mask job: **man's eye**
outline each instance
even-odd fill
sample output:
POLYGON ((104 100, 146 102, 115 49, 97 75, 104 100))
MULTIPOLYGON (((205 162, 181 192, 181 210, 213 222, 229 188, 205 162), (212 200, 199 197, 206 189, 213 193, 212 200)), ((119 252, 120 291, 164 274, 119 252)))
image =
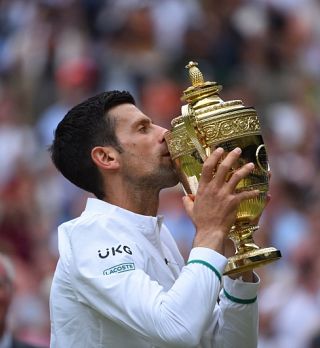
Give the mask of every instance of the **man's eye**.
POLYGON ((147 131, 147 127, 146 126, 142 126, 139 128, 139 132, 144 133, 147 131))

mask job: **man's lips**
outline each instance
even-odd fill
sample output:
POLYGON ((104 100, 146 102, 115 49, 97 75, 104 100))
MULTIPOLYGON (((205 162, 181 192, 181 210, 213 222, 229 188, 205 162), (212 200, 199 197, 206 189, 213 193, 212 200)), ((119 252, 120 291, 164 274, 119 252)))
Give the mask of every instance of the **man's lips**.
POLYGON ((170 156, 170 153, 167 147, 164 147, 162 151, 161 152, 161 156, 165 157, 170 156))
POLYGON ((166 157, 171 157, 170 153, 168 148, 166 144, 165 144, 166 146, 163 147, 161 153, 162 153, 161 156, 166 157))
POLYGON ((170 157, 170 153, 169 152, 167 152, 161 155, 164 157, 170 157))

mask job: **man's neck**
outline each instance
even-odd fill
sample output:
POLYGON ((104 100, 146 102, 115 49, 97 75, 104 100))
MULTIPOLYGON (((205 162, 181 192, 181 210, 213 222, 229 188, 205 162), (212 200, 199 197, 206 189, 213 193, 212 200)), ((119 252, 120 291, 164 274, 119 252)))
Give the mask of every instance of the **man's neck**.
POLYGON ((138 214, 149 216, 156 216, 158 211, 159 203, 159 190, 152 189, 149 190, 145 188, 141 189, 141 188, 126 187, 123 185, 117 185, 108 190, 105 196, 104 200, 107 202, 138 214))

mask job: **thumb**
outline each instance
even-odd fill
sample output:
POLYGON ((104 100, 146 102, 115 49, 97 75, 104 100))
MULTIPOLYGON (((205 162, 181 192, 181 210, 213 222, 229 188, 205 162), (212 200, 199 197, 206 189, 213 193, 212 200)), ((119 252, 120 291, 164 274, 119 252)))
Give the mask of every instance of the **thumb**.
POLYGON ((183 199, 182 197, 184 207, 189 217, 192 217, 193 208, 194 204, 193 200, 194 196, 192 195, 185 195, 187 196, 183 196, 183 199))

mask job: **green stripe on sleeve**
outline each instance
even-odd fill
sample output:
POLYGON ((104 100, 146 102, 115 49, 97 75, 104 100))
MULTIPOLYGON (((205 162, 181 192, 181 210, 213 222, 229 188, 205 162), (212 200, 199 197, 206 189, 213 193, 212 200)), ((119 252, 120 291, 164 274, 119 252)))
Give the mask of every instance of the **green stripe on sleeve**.
POLYGON ((196 259, 195 260, 191 260, 187 262, 187 266, 188 264, 192 264, 196 263, 201 264, 207 267, 215 273, 221 283, 221 276, 218 270, 212 266, 212 265, 205 261, 196 259))
POLYGON ((257 299, 257 297, 256 297, 252 299, 241 299, 234 297, 227 293, 225 289, 224 290, 224 294, 227 298, 233 302, 241 304, 249 304, 254 303, 257 299))

